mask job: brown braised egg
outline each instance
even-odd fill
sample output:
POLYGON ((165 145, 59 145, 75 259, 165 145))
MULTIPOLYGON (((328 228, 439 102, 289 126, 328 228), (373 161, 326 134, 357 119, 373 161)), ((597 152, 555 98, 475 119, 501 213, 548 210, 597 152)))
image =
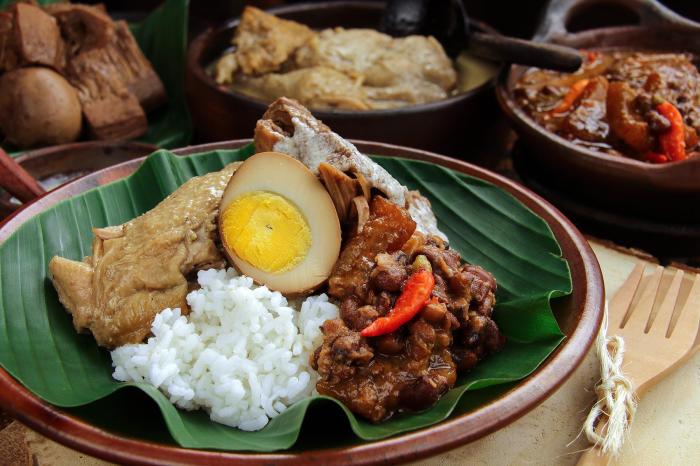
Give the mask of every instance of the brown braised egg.
POLYGON ((48 68, 38 67, 26 67, 10 71, 0 77, 0 129, 10 143, 22 148, 26 148, 41 145, 61 144, 74 141, 80 136, 82 121, 81 105, 76 91, 63 76, 48 68))
POLYGON ((262 152, 254 155, 244 162, 231 179, 223 195, 220 208, 219 229, 222 245, 227 256, 233 265, 243 274, 251 277, 257 282, 282 293, 299 294, 311 291, 327 280, 339 255, 341 240, 341 228, 334 205, 327 191, 313 173, 300 162, 287 155, 275 152, 262 152))

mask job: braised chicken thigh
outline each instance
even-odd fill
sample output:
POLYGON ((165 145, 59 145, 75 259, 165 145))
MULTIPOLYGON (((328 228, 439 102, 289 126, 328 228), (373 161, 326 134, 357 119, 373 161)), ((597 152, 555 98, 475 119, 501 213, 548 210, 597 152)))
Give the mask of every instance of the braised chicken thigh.
POLYGON ((168 307, 187 310, 188 276, 199 269, 224 266, 225 259, 217 247, 216 220, 220 200, 227 183, 239 164, 234 162, 220 171, 190 179, 150 211, 122 225, 94 229, 93 254, 80 262, 56 256, 50 261, 49 271, 61 302, 72 315, 75 328, 79 331, 89 330, 101 346, 112 348, 131 343, 139 343, 150 333, 152 320, 157 313, 168 307))

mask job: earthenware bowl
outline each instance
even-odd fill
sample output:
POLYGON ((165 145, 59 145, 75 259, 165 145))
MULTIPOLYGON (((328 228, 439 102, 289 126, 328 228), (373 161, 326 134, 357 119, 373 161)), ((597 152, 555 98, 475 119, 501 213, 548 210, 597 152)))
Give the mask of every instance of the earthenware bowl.
MULTIPOLYGON (((678 162, 656 165, 625 157, 613 156, 582 147, 552 133, 540 126, 519 107, 513 95, 513 88, 527 68, 512 65, 502 70, 498 80, 496 93, 500 105, 526 147, 528 164, 541 173, 540 178, 557 189, 574 196, 595 208, 633 216, 642 219, 667 220, 700 224, 700 156, 678 162)), ((577 16, 595 8, 606 9, 598 0, 553 0, 549 5, 535 38, 539 40, 562 44, 584 49, 625 49, 688 52, 700 58, 700 25, 678 15, 654 0, 613 0, 605 2, 627 11, 632 17, 638 18, 638 24, 609 27, 573 32, 566 28, 577 16)))
MULTIPOLYGON (((109 142, 89 141, 49 147, 26 152, 14 159, 47 190, 51 190, 59 185, 78 177, 122 162, 147 155, 157 149, 155 145, 133 142, 109 142)), ((0 220, 22 206, 22 204, 0 188, 0 220)))
MULTIPOLYGON (((475 145, 484 137, 485 129, 491 125, 499 112, 493 94, 493 78, 468 91, 439 101, 397 109, 365 111, 334 110, 314 111, 314 115, 340 134, 350 138, 373 140, 436 151, 458 158, 469 159, 475 145)), ((189 105, 198 138, 204 142, 249 137, 257 121, 266 109, 269 103, 232 91, 220 88, 206 70, 229 46, 239 19, 233 19, 216 28, 207 30, 194 39, 188 51, 186 75, 186 88, 189 105)), ((300 22, 316 29, 340 26, 348 28, 377 28, 384 7, 382 3, 372 2, 341 1, 296 4, 267 10, 280 17, 300 22)), ((480 30, 495 31, 479 23, 480 30)))
MULTIPOLYGON (((435 426, 374 442, 359 442, 321 449, 305 449, 303 443, 286 452, 259 454, 185 449, 174 445, 141 439, 123 433, 106 430, 85 418, 53 406, 37 398, 4 370, 0 370, 0 406, 31 428, 69 447, 106 460, 122 464, 178 464, 217 465, 230 464, 265 465, 390 464, 423 458, 458 446, 486 435, 512 422, 541 403, 569 377, 587 353, 599 329, 604 301, 603 281, 598 263, 587 241, 569 221, 549 203, 520 185, 482 168, 437 154, 385 144, 354 141, 358 148, 366 153, 396 156, 432 162, 490 182, 511 194, 547 222, 559 243, 571 270, 573 294, 551 301, 555 316, 566 338, 537 370, 520 382, 504 386, 496 397, 478 402, 473 410, 462 415, 451 417, 435 426)), ((0 243, 13 233, 24 221, 63 200, 92 188, 120 179, 134 172, 143 159, 138 159, 107 168, 69 183, 35 201, 0 227, 0 243)), ((183 155, 209 150, 235 148, 250 143, 249 139, 190 147, 174 152, 183 155)), ((133 419, 134 425, 149 425, 148 416, 158 416, 149 402, 144 402, 143 419, 133 419)), ((344 423, 326 419, 333 429, 344 429, 344 423)), ((472 397, 479 401, 479 391, 474 391, 472 397)), ((99 409, 99 401, 93 409, 99 409)))

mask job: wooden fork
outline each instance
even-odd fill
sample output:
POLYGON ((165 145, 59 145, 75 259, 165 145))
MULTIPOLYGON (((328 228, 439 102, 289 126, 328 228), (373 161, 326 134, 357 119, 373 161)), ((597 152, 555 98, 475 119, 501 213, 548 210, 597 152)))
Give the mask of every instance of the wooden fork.
MULTIPOLYGON (((609 303, 609 322, 608 333, 620 335, 624 338, 625 346, 623 365, 623 372, 630 380, 639 398, 650 388, 692 355, 700 346, 695 344, 700 322, 700 274, 696 274, 691 280, 691 287, 684 304, 677 302, 683 294, 684 271, 677 270, 665 292, 660 287, 664 273, 663 266, 657 266, 650 277, 644 278, 644 264, 638 263, 627 279, 609 303)), ((577 465, 607 465, 610 459, 596 446, 582 454, 577 465)), ((601 432, 605 419, 599 419, 597 431, 601 432)))

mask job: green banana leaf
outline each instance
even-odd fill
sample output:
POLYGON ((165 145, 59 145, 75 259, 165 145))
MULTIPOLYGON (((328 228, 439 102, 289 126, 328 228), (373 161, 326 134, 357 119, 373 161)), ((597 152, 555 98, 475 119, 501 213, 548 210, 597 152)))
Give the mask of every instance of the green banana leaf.
MULTIPOLYGON (((188 10, 189 0, 167 0, 140 23, 131 25, 131 29, 141 49, 150 61, 165 86, 169 101, 162 107, 148 113, 149 128, 147 133, 136 140, 165 148, 181 147, 189 144, 192 134, 192 124, 185 96, 184 82, 188 26, 188 10)), ((0 0, 0 11, 4 10, 14 0, 0 0)), ((14 156, 22 153, 9 146, 7 150, 14 156)), ((54 3, 58 0, 39 0, 40 4, 54 3)))
POLYGON ((92 190, 62 202, 27 221, 0 246, 0 364, 34 394, 55 405, 68 408, 74 413, 109 430, 178 444, 185 447, 231 450, 270 451, 290 448, 299 440, 295 448, 325 447, 329 444, 315 435, 331 422, 351 442, 373 440, 428 426, 471 409, 504 391, 508 384, 526 377, 551 353, 564 338, 551 311, 550 300, 571 292, 571 280, 567 262, 561 256, 560 248, 546 223, 506 192, 486 182, 436 165, 396 158, 375 157, 394 177, 411 188, 417 188, 430 198, 442 229, 465 259, 491 271, 499 281, 495 319, 508 339, 504 350, 482 362, 473 372, 462 375, 457 384, 432 408, 421 413, 400 415, 377 426, 358 418, 332 398, 317 396, 298 402, 258 432, 245 432, 209 421, 206 413, 178 411, 158 390, 145 384, 119 383, 111 378, 111 362, 107 351, 99 349, 91 336, 75 334, 70 317, 60 304, 47 274, 47 263, 55 254, 77 260, 91 253, 92 228, 122 223, 148 210, 192 176, 219 169, 227 163, 247 158, 254 150, 249 146, 238 150, 214 151, 181 158, 163 150, 153 153, 131 177, 92 190))

